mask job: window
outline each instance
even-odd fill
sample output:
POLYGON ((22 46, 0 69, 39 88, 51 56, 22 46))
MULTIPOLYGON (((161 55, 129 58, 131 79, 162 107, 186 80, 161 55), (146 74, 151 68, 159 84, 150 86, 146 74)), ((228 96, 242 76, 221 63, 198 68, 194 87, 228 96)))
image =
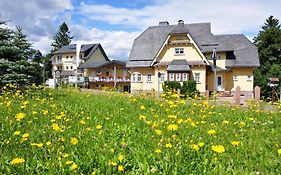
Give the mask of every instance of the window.
POLYGON ((250 75, 247 76, 247 81, 252 81, 252 76, 250 75))
POLYGON ((152 75, 151 74, 147 74, 147 82, 150 83, 152 82, 152 75))
POLYGON ((165 80, 165 73, 161 73, 160 80, 160 82, 164 82, 165 80))
POLYGON ((142 75, 139 73, 133 73, 132 76, 132 82, 141 82, 142 80, 142 75))
POLYGON ((66 70, 68 70, 68 66, 66 66, 66 70))
POLYGON ((194 74, 194 78, 196 82, 196 83, 200 83, 200 73, 196 73, 194 74))
POLYGON ((169 81, 174 81, 174 73, 169 73, 169 81))
POLYGON ((66 56, 66 59, 68 59, 68 56, 66 56))
POLYGON ((73 68, 73 66, 70 66, 71 71, 73 68))
POLYGON ((184 54, 184 48, 175 48, 175 55, 180 55, 184 54))
POLYGON ((234 75, 233 78, 234 82, 235 81, 239 80, 237 79, 237 75, 234 75))
POLYGON ((176 81, 181 81, 181 74, 180 73, 176 73, 176 81))
POLYGON ((188 81, 188 74, 187 73, 183 73, 182 76, 182 81, 188 81))
POLYGON ((71 60, 73 57, 74 56, 70 56, 71 60))

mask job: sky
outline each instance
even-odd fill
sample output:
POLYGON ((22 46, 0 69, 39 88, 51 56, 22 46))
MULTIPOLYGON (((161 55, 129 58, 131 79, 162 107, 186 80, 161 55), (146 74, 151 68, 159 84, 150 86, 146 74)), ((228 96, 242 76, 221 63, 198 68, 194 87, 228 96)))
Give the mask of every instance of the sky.
POLYGON ((29 41, 33 43, 33 47, 40 50, 44 54, 49 53, 51 49, 51 43, 60 25, 65 21, 69 27, 73 38, 72 43, 80 42, 81 43, 100 43, 110 59, 121 60, 127 60, 131 48, 134 40, 137 37, 148 27, 157 25, 161 21, 167 21, 171 24, 177 24, 177 21, 181 19, 186 23, 190 23, 211 22, 211 29, 213 34, 226 34, 241 33, 247 36, 251 40, 256 36, 267 18, 272 15, 276 18, 281 20, 281 0, 218 0, 214 1, 206 0, 0 0, 0 14, 4 20, 7 20, 10 28, 21 26, 29 41))

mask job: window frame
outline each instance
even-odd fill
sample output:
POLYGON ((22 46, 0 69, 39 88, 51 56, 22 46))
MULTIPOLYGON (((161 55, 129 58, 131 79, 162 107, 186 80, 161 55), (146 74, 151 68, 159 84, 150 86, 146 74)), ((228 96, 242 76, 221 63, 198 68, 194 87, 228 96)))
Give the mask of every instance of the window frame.
POLYGON ((169 73, 169 81, 175 81, 175 73, 169 73))
POLYGON ((160 82, 164 82, 165 80, 165 73, 161 73, 160 76, 160 82))
POLYGON ((143 82, 142 81, 142 74, 138 72, 134 72, 132 75, 132 82, 137 83, 143 82))
POLYGON ((152 83, 152 74, 147 74, 147 83, 152 83), (150 78, 149 79, 149 77, 150 77, 150 78))
POLYGON ((183 83, 184 81, 188 81, 188 73, 182 73, 182 79, 183 83))
POLYGON ((175 76, 175 81, 180 82, 181 82, 182 78, 182 73, 176 73, 175 76))
POLYGON ((252 76, 253 77, 252 75, 247 75, 246 81, 247 80, 248 81, 252 81, 253 80, 252 76))
POLYGON ((177 47, 176 49, 175 47, 174 54, 175 55, 184 55, 184 48, 181 48, 177 47))
POLYGON ((194 79, 196 82, 196 84, 200 84, 201 83, 200 80, 200 73, 194 73, 194 79))
POLYGON ((238 81, 238 79, 237 75, 233 75, 233 81, 238 81))

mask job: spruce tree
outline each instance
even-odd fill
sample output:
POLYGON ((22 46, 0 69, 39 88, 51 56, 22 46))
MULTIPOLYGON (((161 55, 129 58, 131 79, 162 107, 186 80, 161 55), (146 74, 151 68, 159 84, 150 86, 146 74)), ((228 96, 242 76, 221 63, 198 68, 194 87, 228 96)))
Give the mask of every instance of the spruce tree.
POLYGON ((262 29, 254 39, 254 42, 258 48, 259 55, 260 61, 260 67, 254 71, 255 82, 255 85, 260 86, 262 95, 266 98, 271 96, 271 88, 268 86, 269 78, 273 77, 277 77, 280 81, 281 79, 281 30, 279 20, 275 18, 272 16, 270 16, 262 27, 262 29))
POLYGON ((32 83, 41 83, 41 70, 38 64, 32 64, 27 61, 31 56, 31 44, 27 41, 26 37, 23 33, 21 27, 19 27, 14 31, 6 27, 6 21, 0 20, 0 25, 1 23, 0 30, 0 86, 10 83, 20 85, 26 85, 32 83))
POLYGON ((73 37, 71 36, 70 35, 70 31, 66 23, 64 21, 60 26, 58 31, 54 37, 54 42, 50 45, 53 46, 53 52, 58 50, 59 49, 63 46, 69 45, 70 44, 73 37))

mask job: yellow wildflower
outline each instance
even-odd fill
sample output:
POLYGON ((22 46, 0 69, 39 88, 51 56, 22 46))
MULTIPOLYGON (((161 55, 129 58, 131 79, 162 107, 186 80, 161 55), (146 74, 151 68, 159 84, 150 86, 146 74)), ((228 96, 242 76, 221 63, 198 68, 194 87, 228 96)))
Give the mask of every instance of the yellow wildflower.
POLYGON ((160 149, 156 149, 155 152, 156 153, 160 154, 162 151, 160 149))
POLYGON ((229 121, 225 120, 224 119, 223 124, 227 124, 226 125, 230 123, 229 121))
POLYGON ((26 133, 22 135, 22 138, 28 138, 30 136, 28 135, 30 134, 26 133))
POLYGON ((172 144, 170 143, 169 143, 164 146, 167 148, 172 148, 172 144))
POLYGON ((118 159, 121 163, 122 160, 124 160, 124 155, 120 154, 118 155, 118 159))
POLYGON ((201 148, 196 144, 192 144, 191 147, 193 150, 197 151, 201 148))
POLYGON ((12 134, 14 135, 18 135, 22 132, 19 131, 16 131, 12 134))
POLYGON ((208 130, 208 132, 206 132, 210 135, 212 135, 216 134, 216 131, 214 130, 208 130))
POLYGON ((203 147, 204 146, 204 142, 200 142, 198 143, 199 147, 203 147))
POLYGON ((43 143, 31 143, 31 146, 37 146, 39 148, 43 147, 43 143))
POLYGON ((233 141, 230 143, 234 146, 239 146, 240 142, 241 141, 233 141))
POLYGON ((118 171, 121 171, 119 172, 124 171, 124 167, 122 165, 118 165, 118 171))
POLYGON ((25 116, 25 114, 23 113, 19 113, 15 116, 16 120, 17 121, 21 121, 25 116))
POLYGON ((65 162, 67 166, 68 165, 69 165, 73 163, 74 162, 69 160, 65 162))
POLYGON ((57 123, 53 123, 51 126, 53 130, 57 131, 61 131, 61 129, 57 123))
POLYGON ((82 125, 85 125, 87 123, 83 120, 82 119, 79 123, 82 125))
POLYGON ((102 127, 102 126, 98 124, 97 126, 96 124, 96 129, 101 129, 102 127))
POLYGON ((72 170, 76 170, 78 167, 79 166, 75 163, 73 163, 70 168, 72 170))
POLYGON ((170 131, 176 131, 178 128, 179 127, 175 124, 171 124, 167 126, 167 130, 170 131))
POLYGON ((140 115, 139 118, 139 120, 146 120, 146 116, 142 115, 140 115))
POLYGON ((49 140, 47 143, 46 141, 46 145, 49 146, 52 144, 49 140))
POLYGON ((146 107, 142 105, 140 108, 142 109, 140 110, 144 110, 145 108, 146 107))
POLYGON ((15 165, 20 164, 25 162, 26 161, 22 158, 17 158, 13 159, 10 163, 11 165, 15 165))
POLYGON ((217 153, 221 153, 225 152, 225 150, 224 146, 220 145, 214 145, 213 147, 212 145, 212 150, 217 153))
POLYGON ((74 137, 72 137, 70 141, 71 144, 73 145, 77 145, 78 143, 78 139, 74 137))
POLYGON ((156 135, 161 135, 162 133, 162 131, 157 129, 158 130, 155 130, 156 135))
POLYGON ((281 155, 281 149, 278 149, 278 154, 281 155))

